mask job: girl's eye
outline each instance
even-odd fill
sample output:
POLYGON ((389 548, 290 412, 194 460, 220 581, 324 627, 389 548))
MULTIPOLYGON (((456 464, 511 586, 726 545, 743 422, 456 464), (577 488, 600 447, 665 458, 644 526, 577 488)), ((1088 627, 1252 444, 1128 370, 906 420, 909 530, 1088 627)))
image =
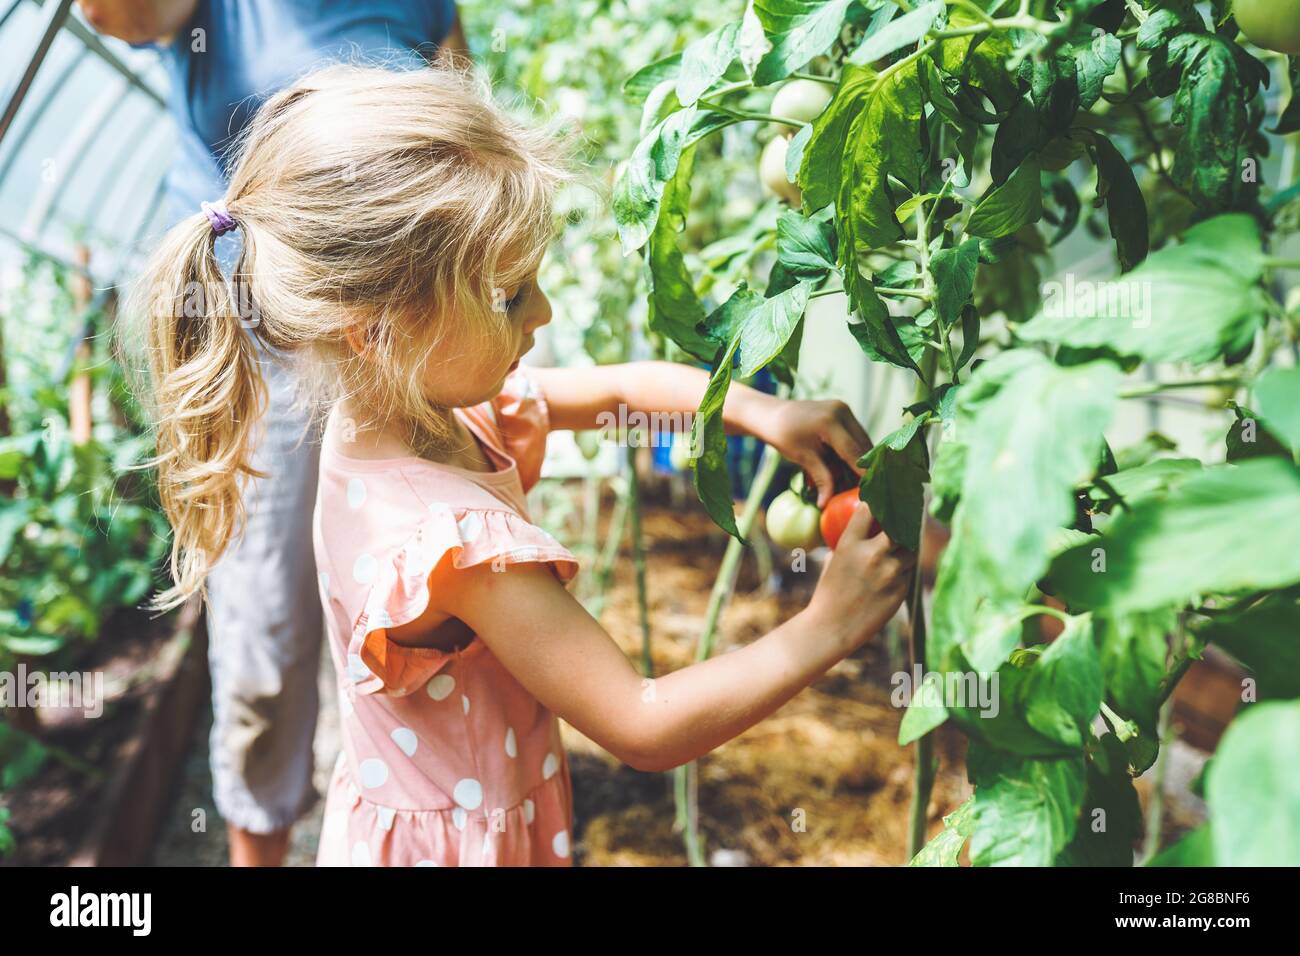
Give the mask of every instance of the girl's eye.
POLYGON ((506 307, 507 311, 512 311, 525 299, 525 294, 522 290, 513 297, 506 301, 506 307))

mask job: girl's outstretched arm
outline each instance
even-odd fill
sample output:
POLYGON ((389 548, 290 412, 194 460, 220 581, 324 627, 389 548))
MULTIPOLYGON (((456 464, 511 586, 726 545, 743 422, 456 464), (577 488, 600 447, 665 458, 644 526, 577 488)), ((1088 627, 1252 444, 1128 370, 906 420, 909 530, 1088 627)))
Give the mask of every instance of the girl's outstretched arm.
POLYGON ((544 705, 623 762, 643 771, 666 770, 697 758, 752 727, 879 630, 901 605, 914 559, 910 553, 894 549, 884 534, 868 539, 869 511, 860 505, 847 528, 809 606, 762 638, 734 651, 651 680, 642 678, 612 639, 544 565, 511 565, 502 573, 483 565, 455 571, 456 584, 438 589, 440 609, 460 619, 479 636, 517 680, 544 705))
MULTIPOLYGON (((703 370, 672 362, 650 361, 580 368, 530 369, 547 399, 552 429, 588 430, 603 427, 605 415, 622 422, 631 412, 662 413, 681 416, 661 425, 686 430, 704 394, 709 378, 703 370), (619 416, 620 405, 626 414, 619 416)), ((827 463, 827 456, 837 456, 861 475, 857 460, 871 448, 871 440, 848 406, 840 401, 786 401, 736 382, 729 389, 722 413, 726 432, 753 435, 776 448, 784 457, 806 471, 818 488, 818 506, 823 508, 836 491, 834 473, 827 463)))

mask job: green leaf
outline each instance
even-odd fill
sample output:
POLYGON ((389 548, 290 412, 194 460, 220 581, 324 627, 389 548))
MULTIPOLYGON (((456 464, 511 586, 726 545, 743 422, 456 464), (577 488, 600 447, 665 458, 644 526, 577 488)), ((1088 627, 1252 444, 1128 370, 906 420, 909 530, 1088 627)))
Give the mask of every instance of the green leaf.
POLYGON ((705 323, 714 342, 730 340, 737 343, 740 360, 736 375, 741 378, 747 378, 755 374, 779 355, 794 332, 806 308, 812 283, 801 282, 770 298, 762 298, 742 284, 727 302, 712 314, 705 323))
POLYGON ((959 500, 952 517, 952 537, 941 560, 934 600, 931 659, 946 669, 945 656, 959 645, 977 671, 995 671, 1009 650, 1001 641, 977 642, 987 623, 1020 609, 1026 589, 1046 571, 1053 530, 1074 523, 1076 484, 1092 474, 1116 398, 1119 370, 1105 361, 1061 369, 1036 352, 1011 349, 981 366, 957 394, 954 424, 947 430, 942 455, 954 454, 956 460, 935 472, 935 494, 955 498, 953 485, 959 483, 959 500))
POLYGON ((933 26, 945 9, 945 4, 940 0, 918 4, 915 9, 898 17, 864 39, 848 58, 848 62, 858 65, 868 65, 920 40, 933 26))
POLYGON ((1050 866, 1074 837, 1084 795, 1086 774, 1083 755, 1050 759, 1025 759, 1010 757, 972 741, 967 760, 970 776, 976 787, 974 801, 974 831, 970 839, 972 863, 976 866, 1050 866))
POLYGON ((942 675, 935 672, 930 672, 924 675, 921 686, 913 691, 900 725, 898 737, 898 745, 905 746, 917 740, 945 722, 948 718, 948 712, 943 703, 942 675))
POLYGON ((970 298, 974 285, 979 253, 979 241, 967 240, 959 246, 940 250, 931 258, 931 272, 936 285, 935 309, 940 320, 946 326, 952 326, 959 316, 962 308, 970 298))
POLYGON ((630 157, 624 173, 615 186, 612 204, 612 210, 625 255, 642 247, 648 240, 656 224, 665 187, 674 177, 683 152, 706 136, 737 121, 734 117, 712 111, 699 111, 694 107, 687 107, 671 113, 652 128, 640 141, 630 157))
POLYGON ((924 509, 924 485, 929 479, 928 469, 929 458, 925 432, 919 428, 921 418, 913 418, 909 423, 886 437, 867 452, 858 463, 866 469, 860 481, 859 495, 869 506, 873 515, 891 540, 913 551, 919 550, 921 526, 924 509))
POLYGON ((1148 862, 1146 867, 1192 867, 1201 868, 1215 866, 1213 837, 1210 824, 1205 824, 1191 831, 1175 844, 1166 848, 1148 862))
POLYGON ((908 864, 908 866, 927 867, 956 867, 962 850, 974 829, 974 798, 969 798, 943 819, 944 829, 927 843, 908 864))
POLYGON ((690 354, 703 361, 709 361, 715 356, 717 345, 697 330, 697 326, 705 317, 705 311, 696 294, 693 281, 676 238, 684 225, 690 202, 690 185, 694 148, 683 152, 673 178, 664 189, 661 213, 656 222, 648 244, 649 285, 647 326, 651 331, 668 337, 690 354))
POLYGON ((671 55, 654 61, 640 68, 625 80, 622 86, 623 93, 632 99, 645 100, 656 87, 663 83, 676 80, 681 68, 683 53, 679 51, 671 55))
POLYGON ((1198 632, 1204 640, 1216 643, 1248 668, 1256 676, 1259 700, 1300 698, 1300 604, 1293 595, 1274 594, 1240 613, 1213 618, 1208 626, 1198 632))
POLYGON ((682 106, 693 106, 700 97, 722 77, 739 52, 740 21, 735 21, 719 27, 702 38, 687 45, 680 56, 680 71, 676 80, 676 95, 682 106))
POLYGON ((1283 368, 1275 367, 1266 371, 1252 389, 1255 406, 1270 432, 1286 441, 1293 456, 1300 456, 1300 367, 1283 368))
POLYGON ((1065 746, 1082 748, 1089 735, 1089 726, 1098 711, 1103 691, 1101 666, 1094 640, 1091 617, 1084 615, 1069 620, 1062 634, 1051 643, 1029 670, 1025 691, 1025 714, 1028 724, 1044 736, 1065 746))
POLYGON ((0 792, 12 789, 25 780, 33 776, 44 764, 49 755, 49 749, 35 738, 19 731, 5 722, 0 721, 0 792))
POLYGON ((1087 780, 1080 819, 1073 840, 1056 861, 1057 866, 1131 866, 1133 862, 1133 845, 1142 832, 1143 826, 1140 803, 1131 777, 1128 772, 1124 746, 1113 734, 1106 734, 1088 747, 1087 780))
POLYGON ((1300 581, 1300 550, 1293 546, 1300 537, 1300 475, 1290 463, 1276 458, 1258 458, 1240 464, 1211 467, 1182 481, 1166 495, 1147 499, 1113 517, 1099 542, 1068 550, 1055 559, 1049 575, 1058 592, 1073 607, 1104 608, 1117 615, 1181 604, 1200 593, 1281 587, 1300 581))
POLYGON ((1145 464, 1119 471, 1105 477, 1104 484, 1099 483, 1089 487, 1089 496, 1093 501, 1102 502, 1109 501, 1113 493, 1130 505, 1153 494, 1162 494, 1202 468, 1200 460, 1187 458, 1167 458, 1153 460, 1145 464))
POLYGON ((692 427, 691 447, 700 451, 692 461, 694 484, 699 497, 713 521, 730 535, 740 538, 736 524, 730 477, 727 464, 727 444, 722 412, 727 392, 731 383, 733 359, 740 340, 738 333, 727 348, 720 349, 716 364, 692 427))
POLYGON ((1138 32, 1138 48, 1150 52, 1148 67, 1150 88, 1162 97, 1174 93, 1171 123, 1182 130, 1169 174, 1200 208, 1213 212, 1248 208, 1258 190, 1258 184, 1242 175, 1244 162, 1250 158, 1255 127, 1251 120, 1252 103, 1268 73, 1262 64, 1226 40, 1205 31, 1197 16, 1188 10, 1156 10, 1138 32))
POLYGON ((1228 405, 1232 408, 1235 417, 1225 437, 1227 462, 1237 462, 1247 459, 1261 457, 1289 457, 1289 452, 1267 428, 1263 428, 1259 416, 1249 408, 1230 401, 1228 405))
POLYGON ((777 220, 777 262, 791 274, 800 278, 819 281, 824 278, 835 268, 834 229, 830 221, 820 221, 808 218, 793 210, 785 210, 777 220))
POLYGON ((847 131, 835 199, 840 233, 840 259, 846 273, 851 305, 857 308, 856 288, 862 280, 857 257, 896 241, 904 236, 894 212, 903 200, 920 191, 928 160, 922 136, 924 100, 916 62, 872 83, 847 131), (903 183, 907 189, 900 194, 890 182, 891 178, 903 183))
POLYGON ((1253 220, 1243 215, 1228 215, 1202 222, 1187 232, 1181 245, 1161 249, 1122 279, 1109 283, 1056 283, 1049 287, 1042 313, 1016 331, 1023 340, 1053 342, 1079 349, 1104 348, 1115 354, 1152 361, 1208 362, 1246 347, 1266 316, 1267 300, 1257 285, 1264 269, 1258 230, 1253 220))
POLYGON ((993 187, 978 203, 967 225, 967 234, 988 238, 997 238, 1010 235, 1028 223, 1039 221, 1042 215, 1042 193, 1039 164, 1036 158, 1028 157, 1002 185, 993 187))
POLYGON ((1075 62, 1077 86, 1080 99, 1080 106, 1084 109, 1090 109, 1101 97, 1104 80, 1113 73, 1121 58, 1122 42, 1112 33, 1099 33, 1086 41, 1074 45, 1070 48, 1075 62))
POLYGON ((816 211, 834 202, 839 193, 844 153, 847 146, 849 128, 875 84, 875 73, 871 69, 846 66, 842 71, 839 85, 831 102, 813 122, 797 177, 805 207, 816 211))
POLYGON ((1228 728, 1207 771, 1206 796, 1212 828, 1212 842, 1217 866, 1293 866, 1300 857, 1300 775, 1296 771, 1296 757, 1300 752, 1300 700, 1254 704, 1238 715, 1228 728))
POLYGON ((647 242, 656 224, 663 192, 667 183, 673 179, 697 113, 693 106, 673 113, 659 123, 639 142, 615 188, 612 209, 625 255, 639 248, 647 242))
POLYGON ((1098 172, 1097 199, 1106 203, 1110 233, 1116 242, 1117 252, 1122 271, 1128 272, 1146 258, 1149 250, 1149 228, 1145 201, 1128 161, 1106 137, 1098 133, 1084 134, 1089 143, 1089 150, 1098 172))
POLYGON ((847 17, 861 18, 850 9, 856 6, 854 0, 752 0, 752 8, 772 45, 771 50, 759 62, 753 73, 754 85, 763 86, 781 80, 808 63, 812 58, 825 52, 839 36, 847 17))
POLYGON ((865 354, 874 361, 888 363, 903 368, 919 371, 916 360, 908 343, 904 341, 902 329, 908 328, 909 319, 891 317, 887 307, 876 294, 872 284, 864 281, 858 285, 859 299, 857 313, 850 316, 847 327, 865 354))
POLYGON ((1144 772, 1158 753, 1158 713, 1162 700, 1161 685, 1167 674, 1167 660, 1169 653, 1169 636, 1177 626, 1177 612, 1171 608, 1161 608, 1153 611, 1114 615, 1099 613, 1094 617, 1101 665, 1108 698, 1117 713, 1136 723, 1140 734, 1145 740, 1138 752, 1143 759, 1133 759, 1135 772, 1144 772))

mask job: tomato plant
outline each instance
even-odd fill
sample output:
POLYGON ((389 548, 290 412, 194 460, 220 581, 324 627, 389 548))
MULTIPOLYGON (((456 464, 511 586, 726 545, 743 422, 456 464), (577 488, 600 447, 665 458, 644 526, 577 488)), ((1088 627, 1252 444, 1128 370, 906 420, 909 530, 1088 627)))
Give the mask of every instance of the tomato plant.
POLYGON ((919 576, 909 605, 915 660, 951 688, 967 676, 996 687, 1000 706, 992 717, 959 696, 916 695, 901 724, 900 744, 917 744, 910 849, 915 863, 953 865, 967 843, 974 865, 1129 864, 1142 826, 1133 780, 1158 760, 1160 712, 1188 667, 1214 642, 1252 670, 1261 696, 1224 740, 1206 778, 1210 823, 1161 857, 1165 862, 1284 863, 1300 858, 1300 803, 1287 787, 1287 740, 1300 733, 1299 688, 1288 666, 1300 626, 1300 375, 1293 362, 1300 324, 1284 290, 1287 273, 1300 265, 1278 249, 1295 225, 1300 187, 1277 179, 1294 175, 1300 106, 1265 98, 1266 90, 1296 86, 1298 61, 1240 42, 1230 4, 1123 0, 756 0, 676 54, 644 65, 626 85, 642 95, 644 132, 615 188, 613 210, 624 252, 641 251, 650 280, 651 328, 715 369, 696 421, 696 491, 716 523, 736 536, 720 409, 732 378, 767 368, 787 384, 797 377, 803 324, 812 298, 836 295, 865 360, 913 378, 916 393, 899 426, 864 457, 859 493, 891 539, 917 548, 927 513, 951 527, 927 620, 919 576), (750 229, 776 252, 762 289, 741 283, 726 300, 710 304, 711 277, 687 269, 693 185, 706 145, 742 123, 758 132, 779 126, 791 207, 750 229), (1198 456, 1156 441, 1113 451, 1108 432, 1124 402, 1212 386, 1235 418, 1218 453, 1198 456), (935 728, 948 722, 969 737, 967 771, 976 791, 923 850, 935 728), (1115 278, 1042 283, 1053 248, 1078 232, 1109 243, 1115 278), (826 87, 827 103, 796 116, 777 110, 789 78, 826 87), (1048 644, 1030 623, 1043 614, 1061 618, 1064 630, 1048 644), (1266 162, 1284 135, 1282 163, 1266 162), (1247 808, 1269 805, 1267 820, 1247 808))

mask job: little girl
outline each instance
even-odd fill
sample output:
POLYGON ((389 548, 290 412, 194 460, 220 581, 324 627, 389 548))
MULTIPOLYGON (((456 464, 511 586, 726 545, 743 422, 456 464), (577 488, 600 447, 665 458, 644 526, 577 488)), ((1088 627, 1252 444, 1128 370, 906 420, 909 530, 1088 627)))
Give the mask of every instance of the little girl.
MULTIPOLYGON (((510 121, 460 73, 434 69, 404 72, 338 65, 311 75, 264 103, 242 140, 227 195, 172 229, 151 262, 143 283, 157 428, 160 497, 175 531, 172 565, 176 585, 159 600, 166 607, 202 590, 205 574, 240 530, 240 479, 253 473, 249 456, 264 392, 257 359, 259 345, 298 363, 327 401, 313 539, 343 722, 343 746, 329 792, 318 863, 347 865, 568 865, 573 801, 557 716, 636 769, 659 772, 700 757, 752 726, 877 632, 900 606, 914 558, 881 536, 868 540, 869 515, 859 506, 806 610, 747 647, 652 680, 643 679, 608 635, 564 587, 579 569, 574 556, 529 519, 524 492, 537 481, 549 429, 591 429, 610 410, 691 412, 707 385, 703 372, 668 363, 546 370, 518 367, 551 312, 536 273, 553 228, 550 198, 567 175, 564 137, 510 121), (212 254, 216 235, 238 228, 243 250, 228 286, 212 254)), ((787 402, 735 385, 723 409, 727 430, 757 435, 814 476, 823 505, 834 489, 824 454, 855 462, 870 441, 842 402, 787 402)))

